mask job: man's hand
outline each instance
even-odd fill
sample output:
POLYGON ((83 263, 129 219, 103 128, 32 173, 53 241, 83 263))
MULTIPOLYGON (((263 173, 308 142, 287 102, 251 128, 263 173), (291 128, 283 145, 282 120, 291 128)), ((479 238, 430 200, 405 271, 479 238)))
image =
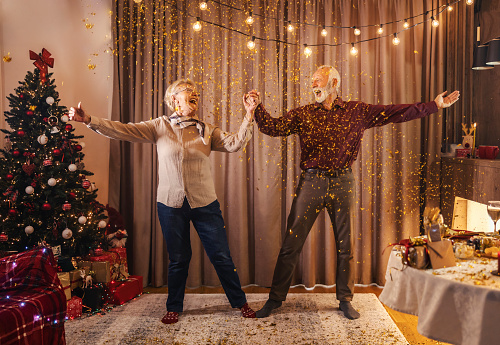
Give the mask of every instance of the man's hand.
POLYGON ((81 107, 81 102, 79 102, 77 107, 76 108, 72 107, 70 109, 68 115, 70 119, 71 120, 79 122, 84 122, 85 124, 89 124, 91 120, 91 117, 87 114, 85 112, 81 107))
POLYGON ((457 101, 458 101, 460 94, 460 92, 456 90, 448 96, 444 97, 447 93, 447 91, 444 92, 438 95, 434 100, 438 108, 439 109, 449 107, 457 101))

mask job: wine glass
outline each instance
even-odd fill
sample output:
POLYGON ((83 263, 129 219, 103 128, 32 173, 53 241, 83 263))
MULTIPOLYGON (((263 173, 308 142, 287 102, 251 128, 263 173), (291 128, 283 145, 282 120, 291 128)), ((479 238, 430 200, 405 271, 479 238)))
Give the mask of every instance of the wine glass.
POLYGON ((499 219, 500 221, 500 201, 489 201, 488 203, 487 210, 488 214, 493 221, 494 223, 494 231, 496 234, 497 230, 497 223, 499 219))

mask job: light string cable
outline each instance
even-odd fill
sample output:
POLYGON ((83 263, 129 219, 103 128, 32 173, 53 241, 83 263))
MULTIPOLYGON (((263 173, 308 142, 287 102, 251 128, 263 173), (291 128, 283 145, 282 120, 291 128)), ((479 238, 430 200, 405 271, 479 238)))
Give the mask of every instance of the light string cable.
MULTIPOLYGON (((383 26, 400 22, 405 21, 405 24, 409 20, 422 16, 425 16, 422 21, 410 25, 406 25, 402 30, 376 37, 350 42, 346 42, 333 44, 327 43, 309 44, 306 46, 311 47, 324 46, 335 47, 345 45, 352 45, 375 40, 390 36, 394 36, 402 32, 413 28, 424 23, 434 19, 451 6, 462 1, 460 0, 456 0, 453 2, 436 7, 422 13, 406 18, 379 24, 372 24, 356 26, 348 26, 322 25, 287 21, 287 24, 295 24, 299 26, 312 26, 320 28, 324 28, 326 27, 340 29, 367 28, 365 27, 383 26), (429 13, 433 13, 435 9, 437 15, 425 18, 429 13)), ((253 34, 244 32, 240 30, 229 28, 223 25, 202 19, 201 16, 196 16, 189 13, 185 13, 190 17, 195 18, 198 22, 202 22, 216 27, 235 32, 250 38, 257 40, 281 43, 298 46, 304 44, 285 41, 280 39, 264 38, 256 36, 253 34)), ((246 12, 245 10, 234 6, 222 3, 216 0, 211 0, 211 2, 239 11, 246 12)), ((283 19, 271 17, 267 17, 256 13, 252 13, 252 16, 257 16, 265 19, 283 22, 283 19)))

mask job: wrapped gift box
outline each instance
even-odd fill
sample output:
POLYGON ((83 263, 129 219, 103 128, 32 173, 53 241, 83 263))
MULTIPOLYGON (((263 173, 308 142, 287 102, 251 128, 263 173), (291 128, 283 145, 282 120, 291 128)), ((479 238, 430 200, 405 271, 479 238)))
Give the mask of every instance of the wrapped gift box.
POLYGON ((67 316, 69 319, 73 319, 81 316, 82 314, 82 299, 76 296, 73 296, 67 303, 67 316))
POLYGON ((89 309, 92 311, 98 310, 103 307, 104 299, 104 287, 100 284, 95 284, 87 288, 83 288, 82 307, 89 309))
POLYGON ((70 287, 71 291, 78 287, 82 287, 83 283, 83 277, 81 276, 85 276, 85 270, 83 269, 78 269, 69 272, 70 282, 70 287))
POLYGON ((116 248, 111 248, 110 247, 109 252, 118 254, 118 261, 117 263, 124 266, 125 268, 125 270, 128 274, 128 270, 127 257, 126 248, 122 247, 118 247, 116 248))
POLYGON ((86 272, 90 271, 94 271, 95 275, 94 280, 95 282, 104 283, 109 283, 111 280, 111 267, 109 261, 79 261, 78 265, 80 269, 85 269, 86 272))
POLYGON ((66 298, 67 301, 71 299, 70 279, 70 275, 69 272, 58 272, 57 275, 61 283, 61 285, 64 291, 66 298))
POLYGON ((117 305, 121 305, 130 300, 142 294, 143 290, 143 277, 131 275, 127 280, 121 281, 111 281, 108 285, 109 290, 108 295, 109 303, 117 305))

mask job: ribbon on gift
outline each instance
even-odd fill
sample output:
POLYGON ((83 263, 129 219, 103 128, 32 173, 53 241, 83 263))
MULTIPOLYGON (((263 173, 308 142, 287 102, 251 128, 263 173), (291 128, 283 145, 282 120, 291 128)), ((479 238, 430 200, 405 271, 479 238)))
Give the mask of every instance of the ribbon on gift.
POLYGON ((47 82, 46 76, 48 72, 48 67, 53 67, 54 63, 54 59, 50 57, 51 53, 49 52, 44 48, 43 47, 41 55, 29 50, 30 55, 30 59, 36 61, 33 63, 40 71, 40 78, 43 83, 47 82))
POLYGON ((427 241, 426 239, 419 240, 417 244, 414 239, 410 238, 409 239, 405 239, 401 240, 400 241, 395 243, 391 243, 383 250, 382 255, 388 247, 394 247, 392 246, 397 245, 403 246, 405 247, 404 256, 404 263, 408 265, 408 260, 409 248, 413 247, 417 245, 424 245, 428 242, 427 241))

